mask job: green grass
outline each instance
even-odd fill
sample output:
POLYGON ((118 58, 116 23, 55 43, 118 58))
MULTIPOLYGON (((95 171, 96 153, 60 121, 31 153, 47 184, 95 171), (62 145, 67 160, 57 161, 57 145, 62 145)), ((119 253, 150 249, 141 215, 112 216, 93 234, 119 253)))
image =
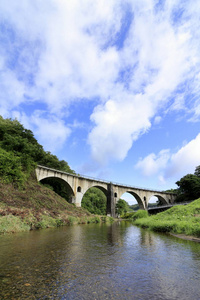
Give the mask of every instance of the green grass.
POLYGON ((141 226, 143 228, 148 228, 151 230, 159 232, 168 232, 176 234, 182 234, 200 237, 200 198, 187 205, 175 206, 163 212, 153 216, 148 216, 134 219, 133 215, 134 224, 141 226))
POLYGON ((7 215, 0 218, 0 233, 6 233, 10 232, 10 233, 26 231, 30 230, 30 225, 25 222, 19 217, 11 215, 7 215))

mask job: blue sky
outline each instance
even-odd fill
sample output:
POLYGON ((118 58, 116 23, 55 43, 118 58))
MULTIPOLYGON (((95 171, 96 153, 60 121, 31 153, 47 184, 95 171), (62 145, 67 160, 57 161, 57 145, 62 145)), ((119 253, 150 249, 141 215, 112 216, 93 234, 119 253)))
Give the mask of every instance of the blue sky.
POLYGON ((183 1, 175 0, 162 1, 150 0, 97 0, 68 0, 35 1, 27 0, 2 0, 0 4, 0 115, 6 118, 17 118, 27 128, 31 129, 38 140, 48 151, 67 161, 72 169, 81 174, 136 186, 164 190, 177 187, 175 182, 188 173, 194 173, 195 167, 200 164, 200 2, 196 0, 183 1))

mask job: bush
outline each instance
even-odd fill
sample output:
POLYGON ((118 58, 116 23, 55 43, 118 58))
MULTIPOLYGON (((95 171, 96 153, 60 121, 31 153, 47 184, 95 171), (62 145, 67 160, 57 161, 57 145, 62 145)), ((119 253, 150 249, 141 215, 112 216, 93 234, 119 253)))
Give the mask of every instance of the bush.
POLYGON ((135 214, 135 212, 128 212, 123 215, 123 219, 132 219, 135 214))
POLYGON ((194 235, 192 236, 200 237, 200 199, 198 199, 187 205, 175 206, 163 212, 156 215, 142 218, 138 219, 134 219, 137 213, 132 217, 135 221, 134 223, 144 228, 148 228, 151 230, 159 232, 169 232, 177 234, 194 235))
POLYGON ((8 152, 0 148, 0 176, 3 182, 8 183, 12 182, 18 185, 22 185, 25 181, 26 180, 26 176, 22 169, 21 158, 15 155, 11 152, 8 152))
POLYGON ((36 229, 41 229, 45 228, 56 227, 57 225, 56 219, 53 218, 49 216, 43 215, 41 219, 35 226, 36 229))
POLYGON ((145 210, 139 210, 133 214, 132 219, 134 220, 143 218, 147 218, 148 216, 148 212, 145 210))

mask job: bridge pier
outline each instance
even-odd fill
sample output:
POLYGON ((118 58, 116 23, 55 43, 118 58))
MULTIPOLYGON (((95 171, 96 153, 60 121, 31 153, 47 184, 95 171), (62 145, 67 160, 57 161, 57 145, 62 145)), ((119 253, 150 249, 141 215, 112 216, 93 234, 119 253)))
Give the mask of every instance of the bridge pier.
POLYGON ((116 216, 115 209, 114 193, 114 191, 113 184, 111 183, 107 185, 107 215, 112 216, 110 217, 114 217, 116 216))

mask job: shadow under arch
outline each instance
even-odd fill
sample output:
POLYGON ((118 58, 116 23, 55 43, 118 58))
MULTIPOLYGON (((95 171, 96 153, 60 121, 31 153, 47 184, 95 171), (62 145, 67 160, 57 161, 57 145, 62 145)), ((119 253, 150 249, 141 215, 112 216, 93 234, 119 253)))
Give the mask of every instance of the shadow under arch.
POLYGON ((63 180, 62 178, 54 177, 47 177, 41 180, 40 179, 40 183, 47 187, 51 188, 53 191, 65 199, 67 202, 72 203, 73 203, 74 196, 75 198, 74 192, 70 185, 69 185, 67 181, 63 180))
MULTIPOLYGON (((134 197, 138 204, 140 209, 145 209, 144 204, 144 203, 138 194, 132 191, 127 190, 126 193, 128 193, 132 195, 134 197)), ((122 196, 121 194, 120 198, 122 196)))

